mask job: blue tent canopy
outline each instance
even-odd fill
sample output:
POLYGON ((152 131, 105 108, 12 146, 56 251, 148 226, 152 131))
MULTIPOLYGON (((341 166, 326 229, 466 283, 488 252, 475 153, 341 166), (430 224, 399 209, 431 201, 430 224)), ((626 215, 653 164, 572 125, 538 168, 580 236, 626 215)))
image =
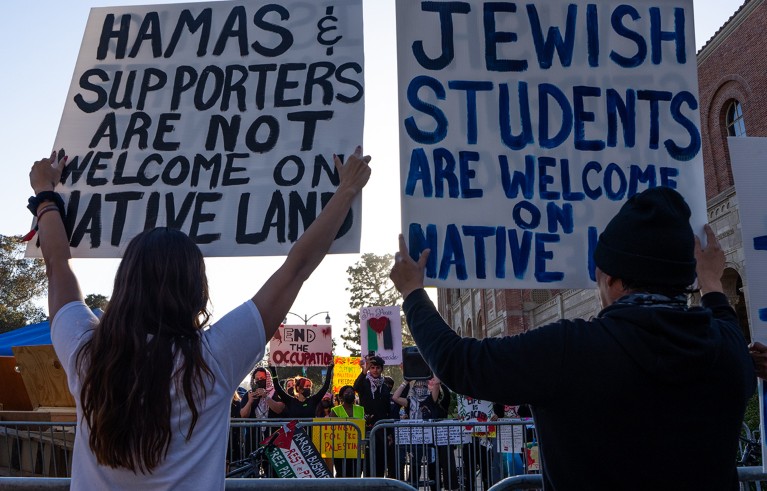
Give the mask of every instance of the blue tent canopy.
MULTIPOLYGON (((52 344, 51 338, 50 325, 49 321, 44 321, 39 323, 33 324, 8 332, 0 334, 0 356, 13 356, 12 346, 32 346, 52 344)), ((93 309, 94 314, 99 317, 102 315, 101 309, 93 309)))
POLYGON ((50 326, 48 321, 44 321, 36 324, 32 324, 6 333, 0 334, 0 356, 14 356, 11 347, 16 346, 31 346, 51 344, 51 339, 50 326))

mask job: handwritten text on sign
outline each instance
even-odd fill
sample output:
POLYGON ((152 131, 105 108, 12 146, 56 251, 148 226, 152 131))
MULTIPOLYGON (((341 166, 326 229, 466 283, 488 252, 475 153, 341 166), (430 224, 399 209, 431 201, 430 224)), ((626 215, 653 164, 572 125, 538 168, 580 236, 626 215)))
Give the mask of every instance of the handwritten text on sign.
POLYGON ((396 365, 402 363, 402 319, 400 306, 378 306, 364 307, 360 309, 360 342, 362 353, 366 355, 371 351, 382 358, 387 366, 396 365))
MULTIPOLYGON (((362 139, 364 93, 361 0, 282 1, 278 2, 218 2, 92 9, 57 135, 55 148, 64 148, 70 158, 60 188, 67 202, 67 229, 76 257, 115 257, 139 231, 158 225, 184 229, 208 256, 283 255, 329 200, 339 182, 331 155, 348 155, 362 139)), ((357 252, 359 247, 360 210, 358 201, 347 218, 333 252, 357 252)))
POLYGON ((329 366, 333 360, 332 347, 331 325, 281 325, 271 340, 269 346, 270 365, 281 366, 329 366))
POLYGON ((700 230, 706 219, 699 120, 692 0, 608 2, 547 0, 525 2, 441 1, 427 2, 397 0, 402 227, 413 255, 428 247, 431 251, 425 274, 430 284, 445 287, 507 287, 513 281, 520 287, 593 287, 592 252, 601 229, 629 196, 653 186, 675 187, 686 197, 693 211, 695 230, 700 230))
MULTIPOLYGON (((331 418, 329 422, 348 422, 353 423, 354 427, 348 424, 331 424, 316 426, 312 427, 312 441, 319 451, 323 458, 356 458, 359 454, 364 456, 364 452, 360 448, 360 441, 365 439, 365 421, 352 419, 335 419, 331 418)), ((328 419, 315 419, 314 422, 328 422, 328 419)))
POLYGON ((360 374, 361 370, 360 365, 360 357, 348 357, 334 356, 334 363, 332 387, 332 392, 337 395, 343 386, 349 385, 353 386, 355 381, 360 374))

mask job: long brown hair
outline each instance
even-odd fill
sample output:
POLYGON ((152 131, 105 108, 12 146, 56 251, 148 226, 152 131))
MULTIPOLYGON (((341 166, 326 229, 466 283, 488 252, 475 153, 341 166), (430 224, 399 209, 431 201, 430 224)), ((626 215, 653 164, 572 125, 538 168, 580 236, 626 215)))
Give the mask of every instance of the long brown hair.
POLYGON ((171 383, 176 384, 177 394, 182 390, 192 419, 185 439, 190 439, 199 416, 197 403, 206 397, 205 378, 213 380, 213 374, 203 359, 199 331, 208 321, 208 289, 203 258, 199 248, 182 232, 166 228, 156 228, 141 233, 129 243, 117 272, 112 297, 93 335, 78 354, 78 365, 83 381, 80 398, 84 418, 90 429, 89 445, 101 465, 126 468, 136 472, 150 472, 166 458, 171 439, 171 383))

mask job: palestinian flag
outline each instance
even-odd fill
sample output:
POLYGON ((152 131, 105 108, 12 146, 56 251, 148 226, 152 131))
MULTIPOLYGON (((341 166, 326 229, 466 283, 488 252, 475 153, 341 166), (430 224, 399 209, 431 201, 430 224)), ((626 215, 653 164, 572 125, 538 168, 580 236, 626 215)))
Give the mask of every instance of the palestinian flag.
POLYGON ((301 429, 296 429, 297 421, 291 421, 260 444, 267 445, 265 454, 279 478, 320 478, 333 477, 320 454, 305 431, 301 429))

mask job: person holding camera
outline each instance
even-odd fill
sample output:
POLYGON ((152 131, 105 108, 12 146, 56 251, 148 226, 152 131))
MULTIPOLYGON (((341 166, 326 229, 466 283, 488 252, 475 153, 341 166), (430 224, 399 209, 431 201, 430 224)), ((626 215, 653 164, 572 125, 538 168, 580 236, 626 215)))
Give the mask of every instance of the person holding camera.
MULTIPOLYGON (((285 404, 275 392, 274 385, 271 375, 265 368, 259 367, 252 372, 250 383, 250 389, 240 402, 239 414, 240 418, 249 418, 259 420, 278 418, 285 408, 285 404)), ((249 454, 258 447, 259 443, 265 439, 273 432, 273 428, 267 427, 246 427, 242 438, 245 443, 245 455, 249 454)), ((270 468, 265 459, 261 465, 263 474, 268 476, 270 468)))
POLYGON ((240 406, 240 417, 245 418, 253 418, 257 419, 276 418, 282 413, 285 407, 285 403, 281 401, 275 390, 271 375, 266 369, 259 367, 254 370, 251 376, 250 387, 246 397, 242 398, 240 406))

